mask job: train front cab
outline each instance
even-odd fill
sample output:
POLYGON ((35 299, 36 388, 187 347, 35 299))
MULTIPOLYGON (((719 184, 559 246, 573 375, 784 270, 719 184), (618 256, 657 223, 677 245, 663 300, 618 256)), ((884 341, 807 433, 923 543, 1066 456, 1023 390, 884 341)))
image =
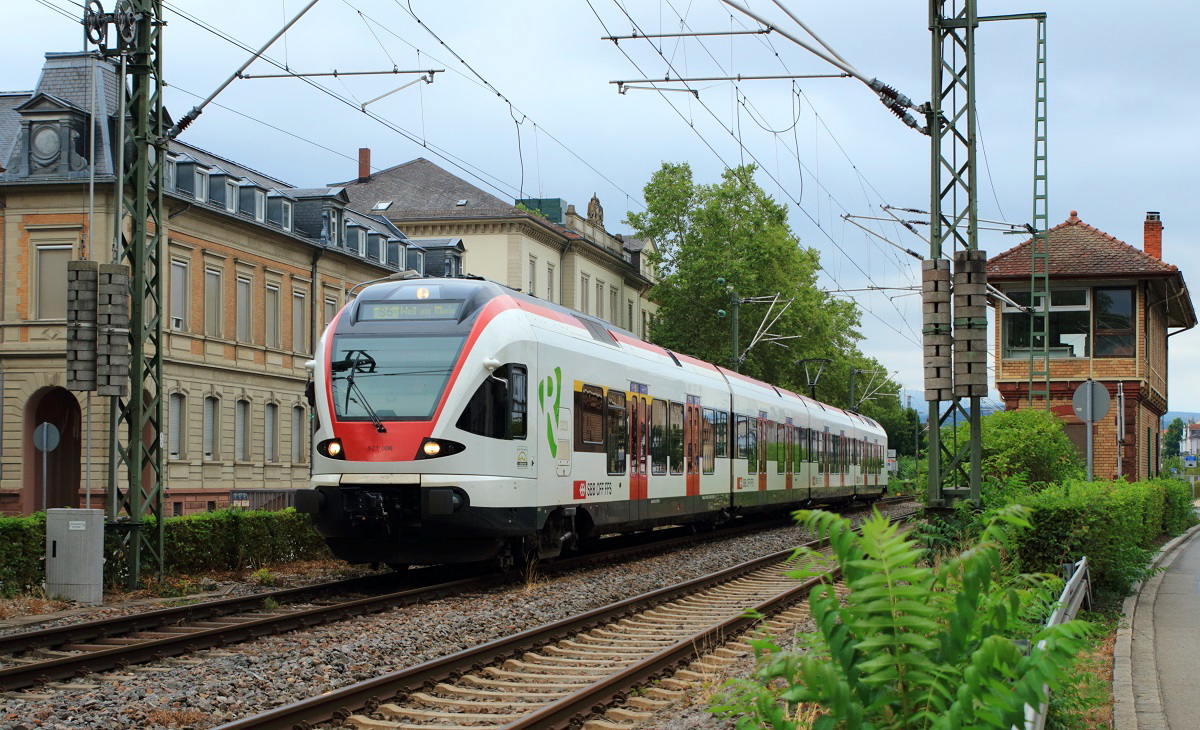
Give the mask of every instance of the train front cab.
POLYGON ((327 384, 317 392, 318 427, 314 435, 313 491, 298 494, 297 508, 314 514, 316 526, 335 555, 350 562, 381 562, 395 565, 480 561, 495 557, 513 540, 535 533, 539 513, 535 505, 538 466, 529 425, 530 374, 537 372, 536 347, 524 319, 506 296, 497 296, 498 287, 476 283, 422 280, 380 291, 371 286, 342 311, 320 341, 326 356, 314 367, 314 381, 327 384), (378 299, 402 302, 415 291, 434 292, 433 300, 460 301, 474 313, 461 319, 383 323, 347 316, 353 306, 378 299), (405 372, 444 372, 440 382, 417 380, 407 384, 405 372), (437 351, 445 352, 445 362, 425 362, 437 351), (327 447, 336 440, 341 452, 331 456, 327 447), (414 399, 422 400, 419 412, 409 406, 414 399), (404 343, 389 350, 389 341, 404 343), (439 341, 458 337, 458 344, 439 341), (373 365, 363 367, 369 354, 373 365))

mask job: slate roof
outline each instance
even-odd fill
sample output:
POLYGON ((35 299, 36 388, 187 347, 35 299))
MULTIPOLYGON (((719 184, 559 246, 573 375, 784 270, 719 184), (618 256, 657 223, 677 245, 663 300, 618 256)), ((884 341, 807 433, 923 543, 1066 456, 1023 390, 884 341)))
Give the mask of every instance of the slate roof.
MULTIPOLYGON (((45 54, 46 59, 38 85, 37 90, 66 100, 82 110, 90 110, 91 90, 88 76, 89 70, 86 60, 94 54, 77 51, 45 54)), ((106 116, 115 116, 118 110, 118 93, 119 85, 112 62, 107 61, 98 65, 103 85, 97 96, 98 112, 102 111, 106 116)))
MULTIPOLYGON (((1168 276, 1179 273, 1178 267, 1162 261, 1085 223, 1077 217, 1077 211, 1071 211, 1070 218, 1049 230, 1049 276, 1053 278, 1074 277, 1123 277, 1142 278, 1168 276)), ((1029 279, 1031 269, 1031 241, 1027 240, 1017 246, 993 257, 987 261, 987 276, 989 280, 1029 279)))
POLYGON ((33 92, 9 92, 0 94, 0 166, 4 165, 11 157, 12 151, 20 131, 21 116, 14 110, 33 97, 33 92))
POLYGON ((270 189, 286 190, 289 195, 295 196, 299 191, 290 184, 202 149, 175 139, 171 141, 170 148, 173 153, 180 154, 185 154, 203 164, 212 167, 218 167, 231 175, 249 180, 265 188, 270 189))
POLYGON ((359 210, 371 211, 377 203, 391 201, 392 205, 386 211, 392 219, 438 217, 474 218, 481 217, 509 216, 521 213, 514 206, 454 175, 425 158, 418 159, 373 173, 367 181, 361 183, 356 179, 330 185, 345 188, 350 197, 350 206, 359 210), (467 201, 463 206, 456 205, 461 199, 467 201))

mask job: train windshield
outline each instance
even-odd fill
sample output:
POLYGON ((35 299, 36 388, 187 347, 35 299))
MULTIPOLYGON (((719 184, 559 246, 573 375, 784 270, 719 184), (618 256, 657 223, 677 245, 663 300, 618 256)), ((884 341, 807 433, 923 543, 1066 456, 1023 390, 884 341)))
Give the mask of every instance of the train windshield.
POLYGON ((466 336, 421 336, 407 335, 403 337, 387 336, 335 336, 332 345, 330 375, 335 415, 341 420, 423 420, 431 417, 445 387, 466 336))

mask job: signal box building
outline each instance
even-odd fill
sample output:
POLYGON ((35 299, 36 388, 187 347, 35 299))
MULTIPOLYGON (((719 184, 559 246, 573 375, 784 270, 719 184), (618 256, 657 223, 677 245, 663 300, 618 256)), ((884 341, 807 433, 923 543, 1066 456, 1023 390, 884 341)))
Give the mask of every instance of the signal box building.
MULTIPOLYGON (((1048 231, 1049 251, 1048 275, 1050 300, 1048 324, 1050 410, 1062 419, 1069 437, 1083 456, 1087 437, 1086 424, 1073 413, 1072 396, 1077 387, 1090 378, 1104 384, 1113 405, 1093 426, 1093 473, 1097 479, 1139 479, 1158 474, 1159 424, 1168 407, 1168 337, 1197 325, 1196 313, 1181 271, 1162 259, 1162 223, 1158 212, 1146 213, 1143 248, 1138 249, 1086 224, 1072 210, 1068 219, 1048 231), (1123 430, 1118 432, 1118 409, 1123 411, 1123 430)), ((1030 401, 1031 344, 1030 315, 1021 308, 1030 305, 1031 243, 1027 241, 988 260, 987 278, 1019 306, 996 300, 995 357, 996 386, 1007 409, 1047 407, 1043 396, 1030 401)), ((1044 376, 1034 389, 1045 384, 1044 376)))

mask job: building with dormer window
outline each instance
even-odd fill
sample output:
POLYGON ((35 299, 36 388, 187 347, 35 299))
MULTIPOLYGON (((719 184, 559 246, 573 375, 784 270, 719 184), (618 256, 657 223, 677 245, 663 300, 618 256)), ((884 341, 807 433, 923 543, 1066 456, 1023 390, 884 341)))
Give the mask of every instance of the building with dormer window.
MULTIPOLYGON (((1086 424, 1072 412, 1072 394, 1088 378, 1101 382, 1108 391, 1114 407, 1093 425, 1093 474, 1098 478, 1140 479, 1158 474, 1160 420, 1168 408, 1167 376, 1169 336, 1196 326, 1196 314, 1181 271, 1162 259, 1162 223, 1158 212, 1148 213, 1144 224, 1144 246, 1141 251, 1087 224, 1073 210, 1067 220, 1049 230, 1049 305, 1047 330, 1049 358, 1050 410, 1063 419, 1066 433, 1083 455, 1087 438, 1086 424)), ((996 301, 995 356, 996 386, 1007 409, 1047 407, 1043 397, 1030 402, 1031 357, 1040 354, 1042 342, 1031 342, 1029 304, 1041 307, 1042 301, 1031 302, 1031 243, 1027 241, 987 261, 987 280, 1002 290, 1011 302, 996 301)))
MULTIPOLYGON (((385 218, 353 210, 344 188, 303 189, 177 140, 164 161, 165 243, 159 261, 165 289, 163 383, 166 508, 168 516, 228 506, 230 490, 249 486, 283 489, 307 487, 310 413, 303 395, 308 375, 304 367, 322 330, 359 284, 420 263, 424 250, 385 218)), ((0 514, 27 514, 48 507, 82 507, 90 485, 93 506, 103 506, 107 479, 108 399, 65 389, 66 269, 71 260, 112 261, 114 233, 114 148, 119 80, 111 63, 91 53, 49 53, 35 90, 0 94, 0 514), (48 464, 46 504, 42 504, 42 478, 32 442, 33 429, 43 421, 55 424, 63 438, 48 464), (89 214, 89 190, 95 195, 89 214)))
POLYGON ((604 228, 603 211, 597 198, 593 197, 586 217, 577 214, 575 207, 560 199, 524 199, 509 204, 423 158, 375 172, 370 169, 370 150, 360 149, 358 178, 336 185, 346 191, 350 205, 358 210, 375 210, 411 235, 420 237, 425 250, 426 270, 435 275, 477 275, 593 315, 644 338, 657 307, 647 297, 656 277, 648 255, 654 243, 610 233, 604 228))

